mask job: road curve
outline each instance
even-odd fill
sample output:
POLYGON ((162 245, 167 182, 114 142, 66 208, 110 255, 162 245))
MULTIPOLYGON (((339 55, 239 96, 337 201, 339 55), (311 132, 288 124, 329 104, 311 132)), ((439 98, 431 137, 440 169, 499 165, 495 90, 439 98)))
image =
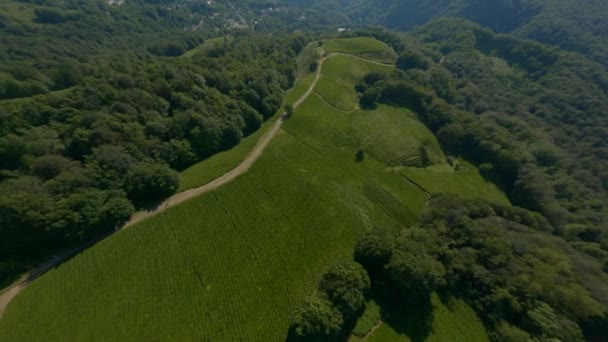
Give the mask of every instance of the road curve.
MULTIPOLYGON (((151 210, 138 212, 132 215, 129 221, 124 224, 120 229, 126 228, 169 208, 175 206, 195 197, 213 190, 232 181, 242 174, 246 173, 249 169, 259 157, 279 130, 285 118, 285 113, 284 113, 261 138, 240 164, 235 168, 205 185, 175 194, 151 210)), ((84 244, 58 255, 21 278, 17 282, 0 293, 0 320, 9 303, 30 283, 38 277, 76 254, 89 247, 97 241, 84 244)), ((319 63, 314 81, 306 92, 297 101, 292 104, 294 108, 300 106, 312 93, 321 76, 321 72, 322 66, 326 59, 332 56, 331 54, 321 59, 319 63)))
MULTIPOLYGON (((261 138, 241 163, 235 168, 205 185, 178 193, 172 196, 151 210, 138 212, 134 214, 124 227, 128 227, 154 215, 166 209, 182 203, 190 199, 218 188, 232 181, 242 174, 246 173, 249 169, 259 157, 272 139, 278 132, 285 118, 285 113, 284 113, 261 138)), ((322 66, 326 59, 333 55, 329 55, 320 60, 314 81, 309 88, 293 105, 294 109, 303 103, 310 95, 313 91, 320 78, 322 66)))

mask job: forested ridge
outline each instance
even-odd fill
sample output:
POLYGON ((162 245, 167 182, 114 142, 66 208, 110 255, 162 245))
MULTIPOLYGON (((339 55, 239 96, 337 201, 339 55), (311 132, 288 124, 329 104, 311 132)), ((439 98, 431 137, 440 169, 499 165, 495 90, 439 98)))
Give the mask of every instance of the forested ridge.
POLYGON ((418 25, 424 24, 436 17, 459 17, 472 21, 500 33, 511 33, 521 38, 527 38, 559 47, 566 50, 576 51, 605 66, 608 59, 608 25, 605 19, 608 15, 608 2, 588 0, 583 1, 561 0, 494 0, 483 1, 461 0, 456 1, 442 0, 426 0, 422 1, 412 0, 399 1, 395 0, 372 0, 320 1, 310 0, 286 1, 326 10, 333 11, 338 15, 345 15, 348 21, 341 20, 340 24, 353 26, 368 25, 380 25, 395 30, 407 31, 418 25))

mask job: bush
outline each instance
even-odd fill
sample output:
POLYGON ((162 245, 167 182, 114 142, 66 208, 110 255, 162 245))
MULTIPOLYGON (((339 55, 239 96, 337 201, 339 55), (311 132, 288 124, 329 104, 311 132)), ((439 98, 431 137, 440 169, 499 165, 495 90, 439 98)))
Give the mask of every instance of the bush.
POLYGON ((381 91, 381 89, 376 87, 372 87, 374 88, 369 88, 364 91, 360 98, 360 103, 361 107, 366 109, 371 108, 373 108, 380 97, 381 91))
POLYGON ((364 266, 371 275, 382 271, 384 266, 388 263, 391 257, 393 248, 393 240, 390 234, 382 230, 376 229, 368 233, 358 240, 355 248, 354 255, 355 260, 364 266))
POLYGON ((314 296, 307 298, 295 313, 292 319, 291 328, 291 333, 298 337, 319 338, 328 337, 336 334, 342 327, 343 321, 341 313, 328 301, 314 296))
POLYGON ((30 166, 31 173, 43 179, 50 179, 56 176, 62 172, 68 169, 73 163, 69 160, 61 156, 57 155, 46 155, 36 159, 30 166))
POLYGON ((387 272, 393 288, 396 293, 403 296, 409 300, 420 301, 427 300, 432 292, 436 290, 438 286, 444 282, 445 271, 443 265, 432 257, 428 255, 400 250, 396 250, 393 254, 390 261, 386 267, 387 272))
POLYGON ((357 162, 361 162, 364 161, 365 157, 365 151, 363 147, 359 147, 357 150, 355 158, 357 162))
POLYGON ((370 289, 370 280, 366 272, 361 265, 353 262, 348 262, 334 265, 323 277, 319 285, 319 290, 323 291, 331 302, 339 309, 345 320, 349 320, 364 306, 365 300, 365 293, 370 289))
POLYGON ((135 201, 142 201, 152 199, 156 199, 165 197, 175 193, 179 186, 179 180, 177 172, 163 164, 147 163, 139 163, 132 168, 127 179, 127 185, 129 197, 135 201))
POLYGON ((422 54, 418 52, 409 51, 401 54, 398 58, 396 62, 396 67, 403 70, 407 70, 416 68, 424 70, 428 69, 429 63, 426 57, 422 54))

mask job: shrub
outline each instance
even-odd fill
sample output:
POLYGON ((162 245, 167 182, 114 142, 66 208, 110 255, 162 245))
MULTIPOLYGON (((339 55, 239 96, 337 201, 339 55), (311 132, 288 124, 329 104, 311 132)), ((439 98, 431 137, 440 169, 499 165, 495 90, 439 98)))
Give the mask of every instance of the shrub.
POLYGON ((360 264, 352 262, 335 264, 323 277, 319 285, 319 289, 325 293, 330 301, 339 309, 346 321, 351 318, 364 306, 365 300, 365 293, 370 289, 370 280, 366 272, 360 264))
POLYGON ((355 158, 357 162, 362 162, 365 158, 365 151, 363 147, 359 147, 357 150, 355 158))
POLYGON ((177 172, 163 164, 147 163, 139 163, 132 168, 127 179, 127 185, 129 197, 135 201, 140 201, 165 197, 175 193, 179 186, 179 180, 177 172))
POLYGON ((292 333, 299 337, 307 337, 311 338, 318 337, 328 337, 337 333, 342 327, 343 321, 342 316, 338 310, 327 300, 312 296, 305 300, 304 302, 295 313, 292 319, 291 328, 292 333))
POLYGON ((400 250, 396 250, 393 254, 390 261, 386 267, 388 275, 394 290, 399 294, 410 300, 418 301, 428 299, 430 295, 444 280, 445 271, 443 265, 432 257, 428 255, 416 253, 400 250))
POLYGON ((392 237, 385 231, 377 229, 368 233, 358 240, 355 248, 354 257, 356 261, 363 265, 370 274, 380 272, 389 261, 392 254, 393 244, 392 237))

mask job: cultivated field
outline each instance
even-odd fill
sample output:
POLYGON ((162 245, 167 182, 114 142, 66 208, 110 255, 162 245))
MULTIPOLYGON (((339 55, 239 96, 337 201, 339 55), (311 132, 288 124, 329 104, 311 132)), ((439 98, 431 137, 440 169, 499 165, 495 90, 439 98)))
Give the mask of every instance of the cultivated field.
POLYGON ((397 171, 405 177, 419 185, 430 193, 445 193, 458 194, 466 198, 476 198, 480 197, 492 202, 503 205, 509 206, 510 203, 506 195, 494 184, 484 179, 475 166, 463 160, 458 160, 461 166, 458 171, 449 166, 445 165, 434 166, 426 169, 412 168, 401 168, 397 171))
MULTIPOLYGON (((408 111, 382 107, 372 111, 342 111, 320 97, 332 98, 322 86, 300 106, 249 171, 231 183, 172 208, 112 236, 32 283, 10 304, 0 323, 0 341, 99 340, 285 341, 291 312, 305 297, 313 292, 322 273, 336 260, 351 259, 355 242, 362 233, 374 226, 401 228, 415 223, 429 195, 387 164, 386 159, 409 153, 424 143, 435 162, 441 164, 445 158, 431 133, 412 119, 408 111), (362 163, 355 160, 356 150, 362 145, 367 152, 362 163), (401 137, 395 130, 410 125, 417 135, 409 134, 406 127, 401 137), (383 131, 392 132, 389 140, 378 133, 383 131), (393 124, 400 111, 405 119, 393 124)), ((322 71, 325 79, 340 83, 354 92, 353 86, 366 71, 391 69, 342 54, 327 59, 322 71)), ((454 319, 445 327, 455 336, 484 332, 478 325, 460 335, 451 330, 460 328, 457 319, 475 317, 447 307, 438 306, 435 321, 454 319)), ((237 164, 247 148, 228 150, 234 155, 222 162, 207 160, 208 168, 191 169, 192 174, 237 164)), ((496 188, 488 188, 481 196, 493 198, 501 195, 496 188)), ((205 181, 204 176, 188 183, 194 186, 205 181)), ((454 173, 455 181, 466 182, 468 178, 461 179, 454 173)), ((471 310, 462 303, 462 310, 471 310)))
POLYGON ((393 63, 397 57, 396 53, 384 43, 374 39, 366 37, 358 37, 354 38, 337 39, 328 41, 325 45, 325 50, 329 52, 341 52, 355 55, 372 60, 385 63, 393 63))

